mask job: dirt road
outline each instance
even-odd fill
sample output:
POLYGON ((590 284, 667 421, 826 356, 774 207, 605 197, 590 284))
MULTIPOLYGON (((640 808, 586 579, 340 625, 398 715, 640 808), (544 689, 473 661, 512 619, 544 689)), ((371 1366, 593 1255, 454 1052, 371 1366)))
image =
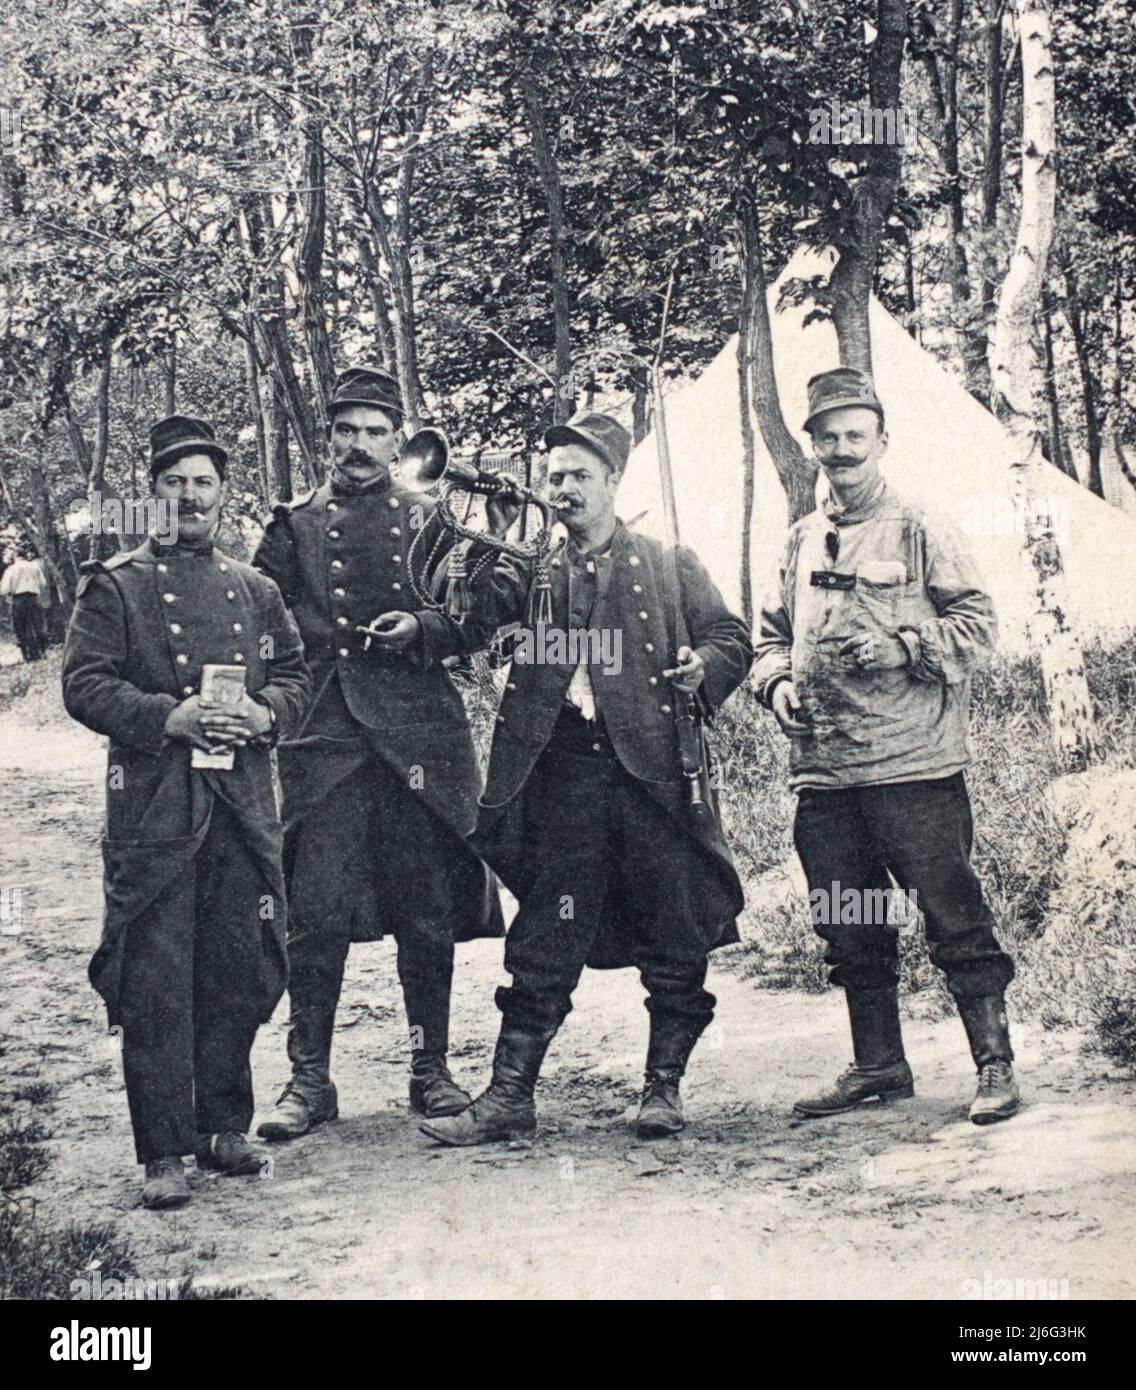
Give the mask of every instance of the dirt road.
MULTIPOLYGON (((829 1121, 793 1124, 787 1116, 794 1095, 843 1066, 848 1048, 841 998, 764 992, 732 973, 728 953, 719 953, 711 974, 721 1020, 698 1049, 685 1090, 691 1125, 678 1141, 638 1144, 625 1123, 642 1067, 647 1019, 632 972, 588 974, 538 1090, 542 1123, 536 1142, 471 1151, 437 1151, 418 1135, 407 1111, 400 1006, 390 943, 354 948, 334 1048, 342 1119, 289 1146, 272 1148, 271 1175, 239 1180, 192 1174, 193 1204, 176 1214, 142 1211, 117 1051, 84 973, 100 918, 101 744, 77 728, 20 726, 11 708, 0 721, 4 823, 1 885, 23 888, 23 926, 3 925, 5 1084, 37 1076, 55 1086, 48 1119, 53 1163, 35 1190, 46 1221, 111 1220, 134 1240, 148 1277, 170 1276, 192 1265, 205 1285, 235 1285, 276 1298, 915 1297, 1021 1296, 1132 1297, 1136 1240, 1136 1098, 1133 1085, 1079 1054, 1076 1034, 1047 1034, 1018 1018, 1016 1038, 1027 1108, 1010 1124, 978 1130, 963 1118, 974 1080, 957 1020, 908 1026, 916 1100, 829 1121)), ((461 948, 455 998, 456 1074, 471 1089, 484 1083, 497 1021, 491 993, 500 979, 500 944, 461 948)), ((284 1006, 258 1039, 254 1062, 260 1105, 269 1106, 285 1078, 284 1006)))

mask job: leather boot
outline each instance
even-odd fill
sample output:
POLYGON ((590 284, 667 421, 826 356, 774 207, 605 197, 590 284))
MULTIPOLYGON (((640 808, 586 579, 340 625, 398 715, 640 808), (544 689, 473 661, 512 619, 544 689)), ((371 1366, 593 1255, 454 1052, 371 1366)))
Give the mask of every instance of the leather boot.
POLYGON ((969 1117, 974 1124, 984 1125, 1010 1118, 1020 1107, 1020 1094, 1014 1078, 1012 1065, 1013 1056, 1003 998, 995 994, 970 998, 958 998, 957 1003, 979 1075, 977 1092, 969 1111, 969 1117))
POLYGON ((636 1132, 639 1138, 665 1137, 679 1133, 685 1125, 679 1084, 694 1046, 710 1019, 697 1019, 653 1009, 650 1016, 650 1028, 644 1088, 636 1121, 636 1132))
POLYGON ((846 990, 846 996, 853 1040, 854 1062, 829 1089, 799 1101, 794 1106, 795 1113, 803 1117, 820 1117, 844 1112, 870 1100, 886 1101, 914 1096, 913 1076, 904 1057, 896 987, 873 990, 846 990))
POLYGON ((471 1103, 471 1097, 454 1082, 447 1065, 451 988, 453 964, 453 944, 448 940, 442 943, 440 930, 400 935, 398 939, 398 967, 411 1039, 412 1057, 409 1096, 411 1110, 430 1119, 456 1114, 471 1103))
POLYGON ((198 1169, 210 1169, 229 1176, 257 1174, 261 1173, 267 1160, 263 1151, 255 1148, 242 1133, 228 1132, 199 1136, 195 1151, 198 1169))
POLYGON ((536 1128, 536 1112, 533 1096, 541 1065, 556 1028, 528 1031, 505 1019, 502 1025, 495 1052, 491 1085, 478 1098, 456 1115, 425 1121, 419 1127, 421 1132, 439 1143, 450 1146, 467 1146, 534 1133, 536 1128))
POLYGON ((293 1074, 270 1115, 257 1129, 258 1136, 270 1141, 283 1142, 307 1134, 315 1125, 338 1118, 337 1090, 329 1075, 330 1055, 336 1007, 304 1006, 292 1009, 288 1039, 288 1054, 293 1066, 293 1074))
POLYGON ((181 1156, 167 1156, 146 1162, 142 1201, 146 1208, 156 1210, 180 1207, 189 1202, 191 1194, 181 1156))
POLYGON ((471 1096, 457 1085, 449 1071, 444 1053, 416 1053, 412 1061, 409 1097, 411 1110, 427 1118, 436 1118, 454 1115, 471 1104, 471 1096))

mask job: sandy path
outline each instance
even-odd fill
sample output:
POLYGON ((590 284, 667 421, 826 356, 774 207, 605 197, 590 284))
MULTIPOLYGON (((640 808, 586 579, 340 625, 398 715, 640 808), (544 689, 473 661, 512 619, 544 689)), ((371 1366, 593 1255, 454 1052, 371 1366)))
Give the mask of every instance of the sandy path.
MULTIPOLYGON (((842 1066, 848 1046, 841 998, 762 992, 736 976, 722 953, 711 972, 720 1021, 699 1048, 685 1089, 691 1125, 678 1141, 637 1144, 623 1122, 642 1068, 647 1019, 633 972, 588 974, 538 1090, 542 1123, 535 1143, 460 1152, 433 1150, 408 1119, 394 951, 387 942, 353 949, 335 1044, 342 1120, 292 1145, 272 1148, 272 1175, 264 1180, 194 1175, 192 1206, 164 1217, 142 1211, 117 1054, 84 971, 98 931, 101 748, 80 730, 19 729, 8 712, 0 722, 5 829, 0 884, 24 888, 24 929, 0 937, 4 960, 4 1066, 7 1082, 37 1075, 57 1086, 49 1113, 54 1163, 35 1190, 48 1220, 113 1220, 134 1239, 150 1278, 194 1266, 205 1282, 236 1283, 275 1297, 966 1297, 985 1281, 1043 1281, 1070 1297, 1132 1297, 1136 1240, 1136 1089, 1101 1063, 1080 1058, 1076 1034, 1048 1035, 1020 1020, 1015 1034, 1029 1107, 1011 1124, 978 1130, 963 1119, 973 1080, 959 1022, 909 1024, 909 1051, 920 1093, 912 1102, 826 1121, 795 1125, 786 1118, 794 1095, 842 1066)), ((484 1082, 497 1022, 491 992, 500 979, 500 945, 485 942, 461 949, 455 1005, 456 1072, 471 1088, 484 1082)), ((261 1106, 269 1105, 285 1076, 283 1007, 258 1040, 254 1063, 261 1106)))

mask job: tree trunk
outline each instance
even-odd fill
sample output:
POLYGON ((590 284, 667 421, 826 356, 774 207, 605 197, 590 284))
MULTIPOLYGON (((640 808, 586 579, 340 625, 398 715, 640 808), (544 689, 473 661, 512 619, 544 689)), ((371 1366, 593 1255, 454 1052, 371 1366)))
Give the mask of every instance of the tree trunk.
POLYGON ((176 332, 172 335, 169 351, 162 365, 163 370, 164 395, 163 400, 165 417, 172 416, 176 410, 176 397, 178 354, 176 332))
POLYGON ((288 415, 284 393, 274 379, 271 401, 269 440, 270 476, 271 495, 279 502, 291 501, 293 497, 288 427, 288 415))
MULTIPOLYGON (((984 136, 981 228, 985 238, 989 238, 996 227, 1002 184, 1003 152, 1003 129, 1005 98, 1005 74, 1003 68, 1002 26, 1007 0, 985 0, 985 63, 983 100, 984 114, 984 136)), ((997 287, 986 266, 983 273, 982 292, 982 313, 984 325, 994 322, 997 287)))
POLYGON ((646 368, 637 365, 632 371, 632 433, 633 445, 637 445, 646 437, 649 427, 649 413, 650 385, 646 368))
POLYGON ((1017 0, 1023 73, 1022 192, 1017 239, 1001 291, 990 353, 991 376, 998 410, 1014 446, 1015 461, 1011 464, 1017 497, 1026 521, 1025 551, 1034 577, 1036 606, 1030 621, 1030 639, 1039 657, 1054 743, 1065 766, 1071 770, 1085 765, 1095 751, 1094 718, 1080 645, 1070 625, 1064 566, 1049 507, 1036 505, 1046 489, 1039 422, 1044 385, 1033 338, 1034 319, 1040 308, 1042 283, 1053 234, 1056 187, 1056 102, 1048 0, 1017 0))
POLYGON ((304 340, 311 369, 317 426, 322 436, 326 431, 329 419, 328 404, 334 388, 335 371, 328 335, 323 283, 326 224, 326 169, 321 126, 318 118, 312 117, 306 122, 304 184, 302 196, 304 230, 297 258, 304 340))
POLYGON ((364 194, 364 203, 379 251, 388 268, 392 292, 395 367, 406 417, 406 429, 411 434, 418 428, 423 411, 422 391, 418 374, 414 296, 409 250, 410 195, 412 177, 403 178, 407 161, 404 162, 400 175, 394 225, 400 229, 397 241, 377 188, 368 184, 364 194))
POLYGON ((397 375, 394 332, 391 320, 390 309, 373 247, 367 238, 361 235, 357 239, 356 243, 371 298, 375 323, 375 339, 380 364, 384 370, 397 375))
POLYGON ((269 469, 268 442, 264 408, 261 392, 260 375, 251 333, 245 340, 245 370, 248 405, 254 421, 258 470, 258 475, 265 507, 271 505, 273 498, 269 469))
POLYGON ((558 168, 548 137, 547 126, 536 82, 531 73, 527 73, 519 80, 527 108, 535 158, 549 211, 549 236, 554 328, 556 390, 554 404, 554 424, 567 420, 575 411, 575 393, 572 371, 570 301, 565 252, 565 223, 562 188, 558 168))
MULTIPOLYGON (((286 324, 284 278, 277 267, 263 275, 254 269, 253 308, 251 312, 267 361, 271 365, 274 381, 280 388, 310 484, 315 486, 323 478, 325 447, 315 413, 298 376, 286 324)), ((262 195, 250 192, 243 197, 242 206, 251 256, 255 263, 266 260, 270 212, 262 195)))
POLYGON ((964 14, 964 0, 951 0, 951 14, 942 67, 935 47, 929 43, 922 56, 928 77, 939 126, 938 144, 943 163, 950 228, 947 251, 955 333, 968 391, 985 404, 989 401, 989 382, 985 336, 975 321, 969 266, 965 245, 965 219, 964 194, 959 156, 959 54, 964 14))
POLYGON ((313 46, 313 19, 303 18, 291 24, 296 56, 301 65, 296 84, 304 95, 308 114, 304 121, 304 158, 300 199, 303 229, 296 260, 305 348, 311 371, 316 420, 322 438, 326 433, 329 419, 328 404, 334 388, 334 364, 328 336, 324 286, 324 268, 327 225, 326 163, 321 119, 312 110, 320 104, 319 87, 309 68, 313 46))
POLYGON ((1062 266, 1067 288, 1065 315, 1071 329, 1080 376, 1089 462, 1088 488, 1103 499, 1104 493, 1101 471, 1101 444, 1102 434, 1098 401, 1098 392, 1088 340, 1087 316, 1080 300, 1078 282, 1071 265, 1067 262, 1062 266))
POLYGON ((1049 414, 1049 460, 1064 473, 1078 482, 1076 470, 1066 446, 1061 418, 1059 396, 1053 347, 1052 318, 1052 294, 1043 290, 1042 301, 1045 361, 1045 385, 1049 414))
MULTIPOLYGON (((785 423, 777 389, 761 235, 757 209, 748 193, 741 195, 738 208, 742 245, 742 303, 740 319, 739 362, 743 354, 751 363, 750 374, 742 392, 747 400, 752 400, 764 442, 787 496, 790 525, 815 508, 816 472, 785 423)), ((747 405, 742 415, 743 445, 748 430, 751 438, 747 467, 752 470, 752 429, 747 405)), ((743 506, 743 530, 748 541, 752 504, 743 506)), ((748 560, 748 543, 744 553, 748 560)))
MULTIPOLYGON (((901 170, 900 145, 879 143, 852 149, 851 157, 863 159, 865 170, 855 181, 848 227, 830 283, 833 319, 838 339, 841 363, 870 373, 872 368, 869 311, 871 294, 885 221, 893 204, 901 170)), ((869 92, 872 109, 900 109, 900 77, 906 32, 907 5, 904 0, 877 0, 876 35, 869 61, 869 92)))

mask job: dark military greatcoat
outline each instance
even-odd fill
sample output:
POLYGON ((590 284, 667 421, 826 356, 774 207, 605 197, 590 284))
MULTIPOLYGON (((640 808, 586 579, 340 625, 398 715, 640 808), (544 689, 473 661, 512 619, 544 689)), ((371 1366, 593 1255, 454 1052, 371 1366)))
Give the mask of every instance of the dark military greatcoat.
MULTIPOLYGON (((204 663, 244 665, 248 690, 272 709, 277 736, 297 726, 311 690, 299 635, 275 585, 255 570, 207 545, 198 549, 162 546, 149 539, 139 549, 86 565, 70 626, 63 663, 63 702, 73 718, 109 739, 104 849, 106 910, 103 940, 91 964, 91 981, 106 1001, 112 1025, 121 1015, 120 986, 129 925, 166 900, 167 889, 183 876, 207 838, 217 799, 224 803, 261 880, 263 896, 273 907, 261 915, 255 946, 241 948, 251 977, 231 980, 232 989, 254 999, 256 1016, 267 1021, 286 984, 286 917, 281 864, 281 836, 269 747, 250 745, 237 750, 232 771, 193 770, 189 744, 167 740, 163 729, 173 707, 199 690, 204 663)), ((179 941, 192 938, 192 924, 178 920, 193 904, 170 894, 170 910, 131 943, 133 988, 143 992, 173 991, 167 968, 179 941)))
MULTIPOLYGON (((460 626, 430 607, 415 590, 410 570, 434 569, 451 540, 434 515, 435 501, 392 480, 357 492, 340 492, 330 481, 294 503, 277 505, 253 563, 277 582, 301 630, 315 694, 307 720, 281 747, 280 768, 290 857, 303 827, 315 818, 339 824, 342 854, 374 856, 396 863, 404 857, 397 843, 368 841, 368 828, 343 824, 350 796, 340 806, 336 792, 376 757, 395 775, 398 789, 422 804, 451 833, 438 841, 431 873, 448 881, 457 919, 452 923, 455 939, 503 935, 496 885, 465 842, 475 823, 481 777, 463 702, 442 661, 487 645, 493 630, 475 622, 460 626), (419 640, 405 652, 386 653, 355 630, 388 611, 414 612, 421 628, 419 640)), ((380 885, 353 906, 350 933, 352 940, 372 940, 397 927, 400 914, 413 913, 423 885, 407 881, 396 896, 380 885)), ((292 882, 292 894, 304 893, 304 912, 332 899, 345 866, 321 851, 319 865, 307 854, 303 884, 292 882)))
MULTIPOLYGON (((620 525, 605 556, 581 557, 568 541, 555 550, 550 562, 553 614, 550 630, 589 629, 620 635, 620 670, 593 662, 589 666, 590 687, 607 737, 622 768, 670 817, 679 834, 646 870, 674 883, 683 875, 702 886, 686 896, 692 908, 659 925, 660 932, 694 932, 708 948, 738 941, 735 921, 744 901, 730 851, 716 817, 704 821, 691 816, 679 762, 671 685, 661 674, 671 664, 662 544, 620 525)), ((545 813, 525 800, 536 767, 563 712, 574 665, 513 660, 496 720, 490 763, 473 845, 521 900, 535 878, 527 827, 545 813)), ((676 558, 683 617, 680 634, 706 663, 698 698, 705 715, 711 715, 744 679, 753 655, 745 622, 730 612, 695 554, 681 547, 676 558)), ((499 626, 524 619, 532 575, 531 563, 504 556, 476 585, 478 615, 499 626)), ((625 925, 616 919, 608 927, 588 964, 623 965, 632 960, 619 941, 625 925)))

